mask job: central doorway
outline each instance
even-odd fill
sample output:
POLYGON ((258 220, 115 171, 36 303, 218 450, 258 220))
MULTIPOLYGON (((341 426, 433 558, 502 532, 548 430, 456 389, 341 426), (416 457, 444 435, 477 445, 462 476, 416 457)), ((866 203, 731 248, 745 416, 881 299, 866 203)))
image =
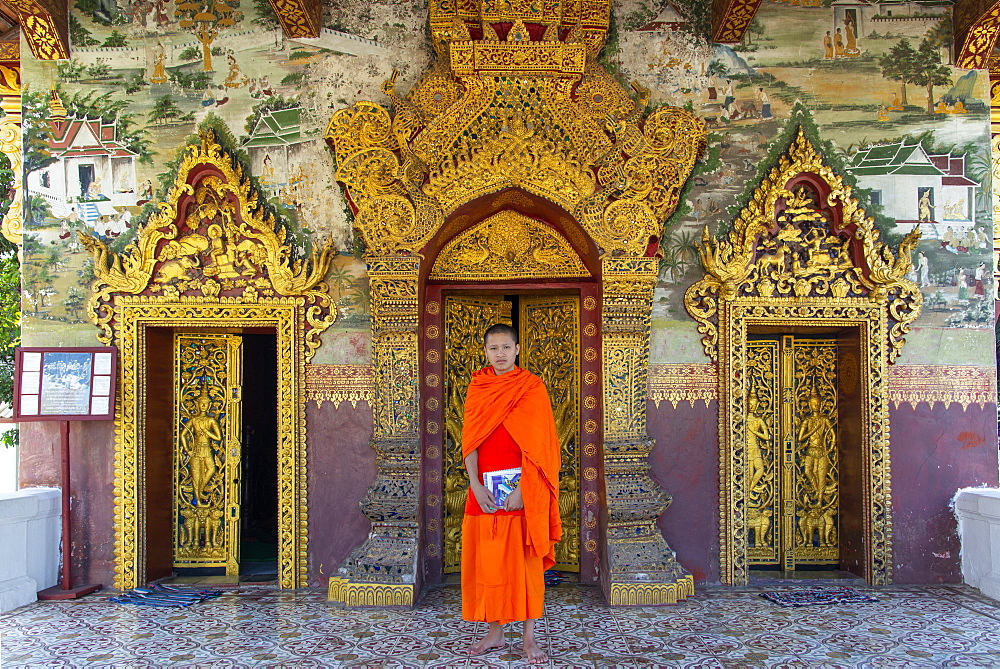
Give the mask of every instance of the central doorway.
POLYGON ((482 333, 496 322, 511 325, 519 332, 521 348, 517 364, 543 379, 550 396, 562 453, 560 477, 559 506, 563 527, 563 538, 556 546, 556 570, 580 572, 580 294, 560 292, 488 292, 478 293, 462 291, 444 295, 444 425, 443 472, 444 494, 443 570, 445 574, 460 572, 461 529, 469 482, 461 455, 461 436, 466 392, 472 373, 487 364, 483 348, 482 333))

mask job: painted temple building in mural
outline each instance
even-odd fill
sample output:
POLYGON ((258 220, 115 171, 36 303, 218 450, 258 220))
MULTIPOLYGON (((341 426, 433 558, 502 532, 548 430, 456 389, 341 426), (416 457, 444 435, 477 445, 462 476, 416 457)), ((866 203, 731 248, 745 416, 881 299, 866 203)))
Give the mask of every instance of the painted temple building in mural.
MULTIPOLYGON (((519 330, 521 365, 546 381, 563 453, 558 496, 564 532, 556 563, 619 606, 677 603, 705 584, 745 584, 780 571, 848 572, 875 584, 960 582, 959 539, 949 503, 959 487, 998 485, 994 238, 989 71, 971 44, 982 37, 959 3, 894 1, 786 2, 711 3, 587 0, 520 3, 373 0, 187 3, 110 1, 72 6, 66 53, 26 42, 19 61, 25 198, 4 229, 22 243, 22 343, 27 346, 115 346, 118 372, 115 420, 73 423, 73 566, 80 579, 126 589, 179 573, 275 581, 283 588, 325 587, 331 601, 350 606, 408 606, 461 568, 461 522, 469 482, 460 456, 464 398, 472 373, 486 365, 481 333, 499 321, 519 330)), ((58 483, 54 424, 25 422, 20 429, 20 485, 58 483)))

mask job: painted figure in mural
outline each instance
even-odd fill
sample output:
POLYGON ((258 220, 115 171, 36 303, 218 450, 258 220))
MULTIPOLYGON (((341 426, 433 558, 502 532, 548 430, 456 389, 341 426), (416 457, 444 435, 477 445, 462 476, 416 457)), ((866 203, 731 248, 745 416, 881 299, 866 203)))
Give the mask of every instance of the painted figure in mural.
POLYGON ((887 111, 886 107, 880 104, 878 109, 877 118, 877 122, 885 122, 891 120, 891 118, 887 111))
POLYGON ((758 492, 764 488, 759 483, 764 476, 765 470, 762 442, 766 445, 771 438, 766 423, 759 414, 759 400, 756 392, 752 392, 748 400, 747 443, 747 459, 750 469, 750 478, 749 491, 758 492))
POLYGON ((904 111, 904 108, 901 102, 901 98, 900 98, 899 94, 896 94, 891 105, 888 107, 888 111, 904 111))
POLYGON ((718 97, 717 85, 717 81, 714 74, 709 78, 708 89, 708 102, 716 102, 718 97))
POLYGON ((802 460, 806 477, 810 484, 818 504, 822 506, 826 491, 827 476, 830 465, 829 454, 835 445, 835 434, 832 421, 829 417, 821 413, 821 399, 817 393, 813 391, 808 400, 809 415, 803 417, 800 423, 797 437, 802 454, 802 460))
POLYGON ((734 90, 731 81, 727 79, 726 86, 724 90, 724 98, 723 107, 728 111, 730 107, 735 101, 734 90))
POLYGON ((930 286, 929 273, 929 261, 925 253, 921 251, 918 256, 918 260, 916 269, 917 273, 918 282, 921 287, 930 286))
POLYGON ((835 57, 844 57, 844 42, 842 33, 840 28, 837 28, 834 37, 835 57))
POLYGON ((150 78, 150 82, 156 84, 166 83, 169 79, 166 73, 165 66, 166 55, 164 46, 158 41, 154 51, 154 72, 150 78))
POLYGON ((965 268, 960 268, 956 280, 958 291, 958 300, 966 300, 968 297, 968 286, 966 272, 965 268))
POLYGON ((824 59, 834 59, 833 39, 831 35, 831 31, 826 31, 825 35, 823 39, 824 53, 824 59))
POLYGON ((524 621, 522 642, 529 664, 547 662, 547 657, 537 644, 534 635, 535 620, 542 617, 544 608, 544 572, 555 563, 554 547, 562 533, 558 502, 561 451, 548 393, 542 379, 515 365, 519 348, 516 331, 508 325, 495 324, 484 334, 484 347, 489 366, 474 373, 467 392, 462 435, 462 452, 470 483, 462 529, 462 619, 489 623, 488 634, 468 647, 468 655, 480 655, 493 648, 506 646, 502 628, 507 622, 524 621), (482 474, 520 467, 521 477, 501 508, 492 492, 483 483, 482 474))
POLYGON ((222 440, 221 426, 216 418, 209 413, 211 402, 207 386, 203 386, 201 393, 196 401, 197 413, 189 419, 181 431, 180 438, 182 447, 190 453, 189 466, 193 489, 193 501, 196 506, 207 504, 211 480, 217 472, 217 468, 213 444, 222 440))
POLYGON ((262 173, 261 171, 260 181, 262 185, 270 185, 275 183, 275 170, 273 166, 273 162, 268 152, 263 159, 262 173))
POLYGON ((855 21, 852 15, 848 14, 845 18, 845 31, 846 43, 845 56, 850 57, 856 57, 861 54, 857 46, 855 21))
POLYGON ((919 220, 922 222, 929 222, 933 220, 933 206, 930 199, 930 189, 923 189, 918 202, 918 208, 919 220))
POLYGON ((771 106, 769 98, 763 87, 758 87, 758 99, 761 104, 761 119, 766 120, 772 118, 771 106))
POLYGON ((249 83, 249 78, 243 75, 233 53, 231 52, 227 54, 227 60, 229 72, 227 79, 222 84, 228 88, 239 88, 249 83))
POLYGON ((975 285, 974 293, 977 297, 981 297, 985 296, 985 291, 984 280, 986 269, 985 262, 981 262, 976 268, 974 273, 975 285))

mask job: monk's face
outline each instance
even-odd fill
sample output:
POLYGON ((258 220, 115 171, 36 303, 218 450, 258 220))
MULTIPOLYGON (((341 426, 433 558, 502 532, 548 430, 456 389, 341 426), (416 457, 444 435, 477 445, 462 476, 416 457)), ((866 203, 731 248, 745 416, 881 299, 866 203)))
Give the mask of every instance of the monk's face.
POLYGON ((516 357, 520 350, 519 345, 515 343, 511 335, 504 333, 496 333, 488 336, 485 346, 485 351, 488 361, 493 367, 497 375, 501 375, 513 369, 516 357))

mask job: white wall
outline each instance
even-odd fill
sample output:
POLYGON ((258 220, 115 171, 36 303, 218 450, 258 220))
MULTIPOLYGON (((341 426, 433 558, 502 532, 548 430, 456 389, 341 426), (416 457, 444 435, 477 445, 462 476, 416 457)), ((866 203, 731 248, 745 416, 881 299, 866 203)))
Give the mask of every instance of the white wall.
POLYGON ((958 491, 953 502, 954 510, 959 522, 959 534, 961 542, 961 558, 963 579, 966 583, 979 589, 984 595, 1000 600, 1000 489, 978 488, 967 488, 958 491))
POLYGON ((37 591, 56 585, 59 567, 61 522, 60 490, 52 488, 28 488, 16 492, 0 494, 0 612, 4 612, 36 601, 37 591))

